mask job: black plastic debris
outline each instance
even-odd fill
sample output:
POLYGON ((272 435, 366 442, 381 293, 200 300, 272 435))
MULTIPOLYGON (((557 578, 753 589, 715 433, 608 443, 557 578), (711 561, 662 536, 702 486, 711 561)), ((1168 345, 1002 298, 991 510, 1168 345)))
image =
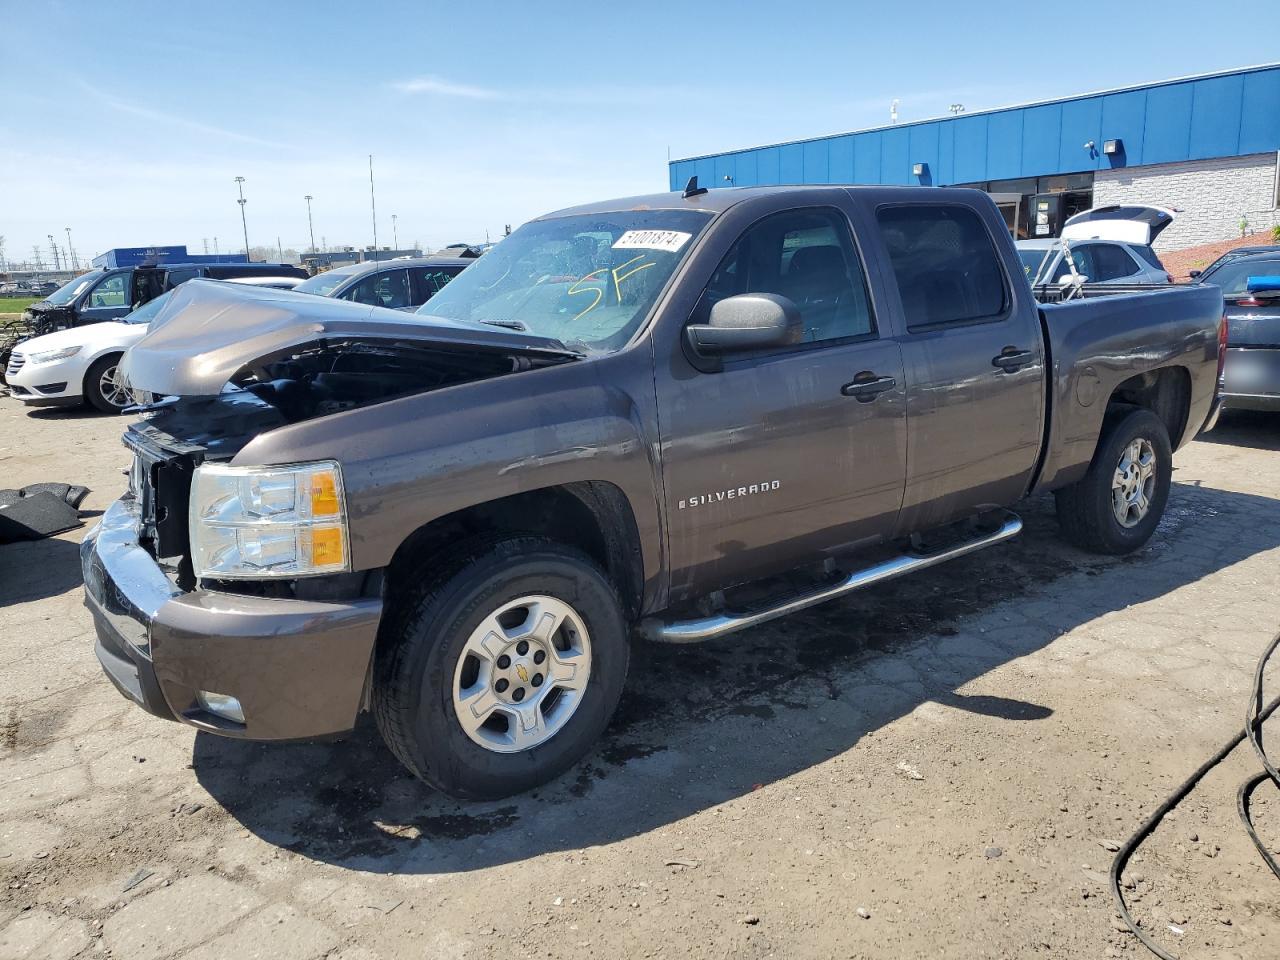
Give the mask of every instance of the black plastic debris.
POLYGON ((16 490, 8 489, 0 490, 0 544, 44 538, 81 526, 78 507, 90 491, 87 487, 63 483, 37 483, 16 490))

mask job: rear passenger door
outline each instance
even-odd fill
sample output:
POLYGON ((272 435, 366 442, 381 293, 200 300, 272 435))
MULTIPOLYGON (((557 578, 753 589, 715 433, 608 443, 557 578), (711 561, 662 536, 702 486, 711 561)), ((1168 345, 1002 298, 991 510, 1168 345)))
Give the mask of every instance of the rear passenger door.
POLYGON ((1025 493, 1040 450, 1044 412, 1045 366, 1037 308, 1024 283, 1012 284, 994 239, 1001 226, 993 209, 987 218, 968 205, 945 203, 902 203, 877 206, 874 216, 886 256, 886 285, 896 289, 903 333, 900 340, 907 379, 907 477, 899 533, 927 529, 990 507, 1010 505, 1025 493))

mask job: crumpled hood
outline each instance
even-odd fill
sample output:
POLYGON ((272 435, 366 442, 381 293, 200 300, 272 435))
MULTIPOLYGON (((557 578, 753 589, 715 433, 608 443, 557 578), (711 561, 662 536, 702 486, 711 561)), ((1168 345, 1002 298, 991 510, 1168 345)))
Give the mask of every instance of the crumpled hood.
POLYGON ((577 357, 559 341, 480 324, 465 323, 311 295, 196 278, 181 285, 150 324, 147 334, 129 349, 120 367, 129 387, 159 395, 212 396, 220 393, 226 383, 246 366, 284 357, 297 348, 324 342, 385 342, 416 343, 447 348, 469 348, 535 356, 577 357))

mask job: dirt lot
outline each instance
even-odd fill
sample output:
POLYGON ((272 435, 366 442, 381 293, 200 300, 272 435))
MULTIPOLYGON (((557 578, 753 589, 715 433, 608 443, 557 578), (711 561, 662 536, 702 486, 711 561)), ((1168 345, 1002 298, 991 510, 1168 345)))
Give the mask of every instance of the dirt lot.
MULTIPOLYGON (((1280 420, 1238 417, 1179 454, 1169 514, 1149 548, 1126 560, 1097 560, 1058 542, 1050 499, 1025 504, 1026 533, 1015 543, 725 641, 689 649, 639 648, 622 709, 603 745, 577 770, 538 793, 499 803, 459 806, 404 775, 367 726, 338 744, 263 746, 224 741, 148 717, 123 701, 98 672, 76 564, 79 531, 45 542, 0 547, 0 959, 92 957, 449 958, 522 957, 1064 957, 1147 956, 1118 923, 1105 883, 1109 843, 1124 840, 1158 801, 1240 726, 1251 670, 1280 616, 1280 420)), ((1137 914, 1183 957, 1280 956, 1280 892, 1235 821, 1235 787, 1255 765, 1239 750, 1140 851, 1133 868, 1137 914)), ((0 472, 5 486, 59 479, 93 487, 85 507, 99 511, 124 488, 121 422, 82 413, 31 413, 0 399, 0 472)), ((1263 834, 1280 844, 1280 804, 1263 793, 1257 815, 1263 834)))

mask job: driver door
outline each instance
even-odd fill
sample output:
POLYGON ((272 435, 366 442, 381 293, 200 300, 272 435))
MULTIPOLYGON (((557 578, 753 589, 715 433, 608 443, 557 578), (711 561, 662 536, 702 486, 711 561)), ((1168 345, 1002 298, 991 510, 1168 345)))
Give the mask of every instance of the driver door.
POLYGON ((132 271, 123 271, 107 275, 97 282, 84 297, 79 312, 80 324, 84 324, 115 320, 127 315, 132 309, 132 271))
POLYGON ((845 213, 830 206, 787 210, 764 218, 747 228, 722 260, 695 307, 690 323, 703 323, 716 301, 741 293, 775 293, 795 301, 805 326, 802 343, 723 358, 721 369, 707 373, 693 368, 659 386, 658 397, 673 601, 705 593, 877 541, 891 533, 900 511, 905 483, 906 408, 902 360, 898 342, 876 320, 862 265, 845 213), (870 391, 855 388, 876 380, 870 391))

